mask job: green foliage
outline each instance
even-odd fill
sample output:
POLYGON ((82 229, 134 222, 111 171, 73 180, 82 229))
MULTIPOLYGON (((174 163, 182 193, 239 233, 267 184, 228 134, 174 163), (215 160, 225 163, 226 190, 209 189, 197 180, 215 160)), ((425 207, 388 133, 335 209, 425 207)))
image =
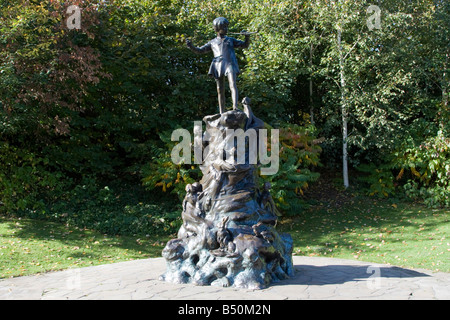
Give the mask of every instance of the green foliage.
POLYGON ((372 163, 370 164, 363 164, 357 167, 357 170, 365 174, 357 179, 362 182, 368 186, 366 193, 371 196, 386 197, 396 194, 396 186, 395 179, 392 173, 392 167, 390 164, 386 164, 378 166, 372 163))
POLYGON ((45 202, 45 206, 34 209, 27 208, 19 211, 15 215, 25 216, 33 218, 46 219, 61 221, 71 226, 93 229, 111 235, 130 235, 163 234, 174 233, 179 227, 181 222, 180 213, 181 205, 168 199, 164 202, 159 201, 159 192, 150 194, 135 182, 122 180, 122 181, 103 183, 90 176, 86 176, 76 184, 65 191, 61 198, 45 202))
POLYGON ((279 140, 280 138, 280 165, 277 173, 269 176, 263 176, 264 181, 270 182, 272 186, 271 194, 275 202, 282 212, 288 215, 292 215, 299 214, 305 206, 301 198, 304 192, 308 187, 310 183, 315 181, 319 177, 319 173, 311 171, 314 168, 320 165, 319 161, 321 149, 319 143, 323 140, 317 139, 312 128, 307 128, 296 125, 290 125, 280 129, 279 140))
POLYGON ((60 203, 56 203, 49 209, 54 215, 72 225, 83 227, 89 227, 104 233, 111 234, 131 235, 136 234, 166 234, 170 232, 174 232, 179 226, 180 216, 180 211, 166 203, 157 203, 144 194, 138 187, 133 187, 129 185, 121 186, 116 185, 110 186, 103 186, 89 179, 85 179, 82 183, 78 185, 71 191, 70 198, 66 202, 60 203))
MULTIPOLYGON (((199 179, 199 168, 188 165, 175 166, 170 161, 170 145, 167 141, 168 132, 179 127, 188 128, 193 120, 217 112, 217 98, 214 81, 206 75, 212 57, 194 55, 185 47, 185 39, 190 38, 197 45, 203 45, 215 36, 211 23, 218 16, 226 16, 230 21, 230 31, 260 31, 251 37, 250 48, 236 52, 242 72, 238 84, 240 96, 250 96, 254 113, 266 122, 281 128, 291 128, 300 137, 285 137, 279 174, 271 177, 275 200, 285 212, 298 212, 300 208, 299 195, 317 174, 310 171, 320 162, 313 136, 323 136, 321 158, 325 165, 339 164, 341 155, 341 101, 347 102, 350 163, 372 171, 368 181, 375 195, 393 194, 398 185, 405 185, 410 196, 425 198, 429 205, 448 205, 446 177, 447 154, 436 157, 418 145, 445 149, 436 135, 437 127, 448 132, 449 59, 447 22, 450 16, 449 5, 446 1, 413 0, 406 3, 389 0, 379 2, 382 13, 382 29, 369 31, 366 25, 367 1, 219 0, 161 1, 116 0, 112 1, 75 0, 70 3, 52 0, 45 2, 19 0, 0 2, 0 211, 11 213, 18 211, 52 217, 49 207, 78 198, 83 186, 94 186, 90 195, 102 198, 104 181, 142 181, 155 192, 160 190, 183 196, 185 184, 199 179), (82 30, 66 28, 66 9, 72 3, 82 8, 82 30), (341 27, 346 89, 344 93, 339 82, 339 49, 336 43, 336 29, 341 27), (311 135, 300 128, 289 127, 293 123, 308 125, 313 115, 318 132, 311 135), (304 136, 308 136, 305 146, 288 148, 304 136), (398 171, 404 169, 404 179, 396 180, 398 171), (414 140, 407 147, 400 145, 410 137, 414 140), (405 154, 414 159, 409 162, 402 158, 405 154)), ((93 199, 88 207, 78 207, 91 223, 94 216, 105 218, 103 230, 122 232, 106 214, 95 208, 100 202, 93 199)), ((120 205, 111 205, 112 212, 122 212, 124 225, 130 225, 130 212, 120 205)))
MULTIPOLYGON (((180 201, 185 197, 186 193, 185 189, 187 184, 193 183, 200 180, 202 175, 199 165, 185 164, 173 164, 171 157, 171 152, 175 144, 167 137, 172 133, 162 134, 162 140, 164 140, 165 144, 163 148, 159 148, 155 153, 155 155, 149 163, 142 167, 143 185, 147 187, 149 190, 160 189, 162 192, 176 195, 178 200, 180 201)), ((192 151, 190 155, 194 155, 192 151)))
POLYGON ((407 195, 412 198, 417 199, 423 199, 426 205, 433 207, 441 206, 450 207, 450 137, 440 130, 435 137, 430 137, 417 147, 408 148, 401 153, 397 153, 397 165, 401 168, 402 172, 405 170, 410 170, 411 174, 404 186, 407 195))
POLYGON ((61 172, 51 170, 48 166, 48 159, 40 157, 25 150, 17 148, 6 143, 0 142, 0 157, 2 161, 0 163, 0 213, 7 214, 11 214, 19 210, 24 210, 27 208, 35 210, 42 209, 45 205, 46 201, 50 201, 62 193, 64 187, 70 184, 70 179, 65 178, 61 172))
POLYGON ((426 139, 419 145, 406 143, 397 151, 385 162, 378 166, 374 164, 358 166, 358 170, 367 174, 359 179, 369 185, 368 192, 371 195, 386 196, 398 194, 403 191, 409 197, 415 200, 420 200, 430 207, 450 207, 450 138, 443 131, 439 131, 436 136, 432 136, 426 139))

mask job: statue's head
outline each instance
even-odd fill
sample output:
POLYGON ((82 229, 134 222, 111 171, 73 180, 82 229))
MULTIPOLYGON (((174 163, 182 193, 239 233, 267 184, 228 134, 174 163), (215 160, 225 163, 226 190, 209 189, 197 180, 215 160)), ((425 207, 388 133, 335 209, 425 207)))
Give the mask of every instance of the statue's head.
POLYGON ((213 25, 215 32, 218 32, 223 31, 225 35, 226 34, 228 30, 228 27, 229 23, 227 19, 223 17, 219 17, 215 19, 214 18, 213 25))

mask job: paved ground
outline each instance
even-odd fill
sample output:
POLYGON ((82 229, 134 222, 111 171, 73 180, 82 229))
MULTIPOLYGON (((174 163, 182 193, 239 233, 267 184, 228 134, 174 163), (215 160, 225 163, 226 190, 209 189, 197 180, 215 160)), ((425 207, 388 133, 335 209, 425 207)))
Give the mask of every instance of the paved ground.
POLYGON ((181 285, 167 283, 157 280, 165 270, 165 261, 161 258, 133 261, 48 273, 39 275, 0 280, 0 300, 9 299, 159 299, 193 300, 206 299, 244 300, 313 299, 450 299, 450 273, 435 273, 424 270, 412 270, 384 265, 355 261, 337 259, 293 256, 296 273, 294 278, 277 283, 265 289, 256 291, 205 286, 181 285))

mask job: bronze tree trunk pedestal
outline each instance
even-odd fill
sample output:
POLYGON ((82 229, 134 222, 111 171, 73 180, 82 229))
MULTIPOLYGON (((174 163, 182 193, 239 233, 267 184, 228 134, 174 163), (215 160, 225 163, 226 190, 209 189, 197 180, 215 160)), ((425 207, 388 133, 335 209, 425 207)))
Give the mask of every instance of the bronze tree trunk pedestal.
POLYGON ((167 271, 161 276, 161 280, 177 283, 192 283, 198 285, 216 285, 226 287, 230 286, 239 288, 260 289, 275 281, 288 278, 293 275, 292 253, 293 240, 289 234, 281 234, 276 231, 277 212, 270 195, 270 184, 266 183, 259 187, 258 164, 249 164, 250 148, 245 148, 245 163, 237 163, 236 158, 236 142, 228 141, 227 130, 233 129, 254 130, 257 134, 263 127, 264 123, 253 115, 248 104, 244 104, 244 112, 238 109, 205 117, 206 129, 202 136, 209 141, 202 146, 206 149, 201 167, 203 175, 202 181, 191 184, 186 187, 187 192, 183 204, 182 218, 183 223, 178 233, 178 238, 169 241, 162 252, 167 264, 167 271), (231 155, 226 161, 226 154, 231 155))

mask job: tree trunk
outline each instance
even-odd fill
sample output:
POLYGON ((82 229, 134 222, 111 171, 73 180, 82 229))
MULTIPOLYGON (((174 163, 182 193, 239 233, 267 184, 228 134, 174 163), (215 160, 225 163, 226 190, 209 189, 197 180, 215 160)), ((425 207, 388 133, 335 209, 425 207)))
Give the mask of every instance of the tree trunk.
POLYGON ((444 123, 445 119, 450 115, 448 104, 448 84, 449 82, 447 78, 448 78, 447 69, 449 58, 450 53, 448 52, 447 52, 445 61, 444 62, 444 70, 442 80, 442 110, 440 113, 440 126, 442 131, 444 128, 444 123))
POLYGON ((348 154, 347 150, 348 130, 347 119, 348 117, 347 113, 346 90, 346 86, 344 68, 344 63, 343 50, 341 40, 341 30, 339 27, 337 36, 339 55, 340 74, 341 94, 341 99, 342 121, 343 147, 343 175, 344 187, 347 188, 349 187, 348 169, 348 154))
POLYGON ((309 93, 310 113, 310 120, 312 125, 314 125, 315 124, 314 115, 313 94, 313 83, 312 76, 313 60, 312 62, 313 56, 313 45, 311 42, 310 49, 309 66, 310 70, 309 87, 309 93))

